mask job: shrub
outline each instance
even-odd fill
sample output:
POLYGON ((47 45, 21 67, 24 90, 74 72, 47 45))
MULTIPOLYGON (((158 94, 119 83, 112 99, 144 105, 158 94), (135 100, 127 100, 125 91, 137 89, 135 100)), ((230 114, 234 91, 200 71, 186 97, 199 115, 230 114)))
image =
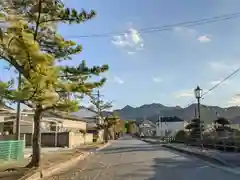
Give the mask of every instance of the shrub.
POLYGON ((187 140, 188 139, 188 135, 187 132, 183 131, 185 130, 180 130, 176 133, 175 138, 175 140, 178 141, 183 142, 187 140))

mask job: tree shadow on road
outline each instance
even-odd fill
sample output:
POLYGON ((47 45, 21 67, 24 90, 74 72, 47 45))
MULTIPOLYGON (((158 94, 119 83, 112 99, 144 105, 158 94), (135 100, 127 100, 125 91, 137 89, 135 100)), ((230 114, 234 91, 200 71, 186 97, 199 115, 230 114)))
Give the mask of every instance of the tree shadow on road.
MULTIPOLYGON (((95 154, 87 159, 80 162, 75 167, 70 170, 63 172, 55 177, 62 180, 70 178, 70 177, 75 180, 79 179, 93 179, 104 180, 108 179, 117 180, 178 180, 196 180, 211 179, 224 180, 228 179, 235 180, 239 179, 239 177, 231 175, 227 175, 223 173, 219 169, 210 167, 205 163, 197 158, 192 157, 167 149, 155 145, 151 146, 144 146, 140 146, 124 147, 114 147, 108 148, 99 154, 95 154), (121 155, 119 154, 124 153, 121 155)), ((47 180, 51 180, 48 177, 47 180)))
POLYGON ((131 178, 133 180, 162 180, 187 180, 185 179, 192 180, 196 178, 197 177, 192 177, 189 175, 194 166, 195 167, 197 168, 201 168, 204 166, 201 164, 194 164, 197 162, 192 162, 192 161, 180 156, 176 156, 175 158, 158 158, 154 159, 154 161, 152 165, 144 167, 136 168, 132 171, 130 173, 126 173, 119 176, 116 176, 120 179, 127 179, 131 178))
POLYGON ((239 177, 240 176, 225 172, 222 172, 222 170, 206 165, 203 161, 197 161, 193 159, 187 158, 183 156, 177 156, 173 158, 156 158, 155 157, 154 162, 151 166, 141 167, 133 169, 133 167, 131 172, 122 174, 121 175, 119 174, 115 180, 127 179, 136 180, 194 180, 215 179, 220 180, 224 180, 228 179, 235 180, 239 179, 239 177))

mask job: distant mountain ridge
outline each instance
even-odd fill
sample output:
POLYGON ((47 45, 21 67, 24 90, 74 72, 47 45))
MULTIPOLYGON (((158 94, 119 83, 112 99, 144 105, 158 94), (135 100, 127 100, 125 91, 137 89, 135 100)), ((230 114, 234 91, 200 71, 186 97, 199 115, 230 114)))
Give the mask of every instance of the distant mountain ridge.
MULTIPOLYGON (((153 122, 155 122, 158 120, 159 116, 176 116, 183 119, 183 120, 188 121, 194 118, 195 114, 195 108, 198 106, 195 104, 193 104, 185 108, 184 108, 177 106, 173 107, 165 106, 159 103, 154 103, 150 104, 145 104, 139 107, 132 107, 128 105, 121 109, 117 109, 113 111, 117 112, 120 115, 121 119, 143 121, 141 120, 147 119, 153 122)), ((206 123, 211 123, 218 118, 218 116, 224 117, 230 120, 233 120, 233 123, 239 123, 240 125, 240 107, 236 106, 226 108, 222 108, 217 106, 213 106, 201 105, 201 119, 206 123)))

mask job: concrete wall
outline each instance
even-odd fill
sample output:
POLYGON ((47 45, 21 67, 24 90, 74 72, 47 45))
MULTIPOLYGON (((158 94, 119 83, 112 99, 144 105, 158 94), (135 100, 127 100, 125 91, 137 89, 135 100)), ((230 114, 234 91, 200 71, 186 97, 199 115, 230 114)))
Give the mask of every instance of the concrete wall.
POLYGON ((183 122, 168 122, 166 123, 160 123, 158 127, 157 125, 157 131, 156 129, 157 136, 174 136, 176 133, 177 132, 180 130, 184 129, 184 127, 185 123, 183 122))
POLYGON ((73 129, 80 130, 78 129, 85 130, 87 129, 87 123, 83 121, 77 121, 73 120, 61 119, 62 121, 62 127, 68 129, 73 129))
POLYGON ((78 145, 84 144, 84 134, 80 133, 69 132, 68 136, 69 142, 68 148, 69 146, 70 148, 73 147, 80 146, 78 145))
POLYGON ((83 144, 89 144, 93 142, 93 134, 89 133, 83 134, 84 133, 70 132, 69 135, 69 143, 68 147, 74 147, 79 146, 83 144))
POLYGON ((84 137, 85 139, 85 144, 88 144, 93 143, 93 134, 89 133, 86 133, 84 137))

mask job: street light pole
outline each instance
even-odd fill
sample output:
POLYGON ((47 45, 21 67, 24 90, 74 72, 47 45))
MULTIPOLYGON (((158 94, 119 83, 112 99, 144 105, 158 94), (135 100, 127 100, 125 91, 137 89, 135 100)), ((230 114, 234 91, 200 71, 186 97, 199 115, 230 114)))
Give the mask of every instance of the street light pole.
POLYGON ((194 117, 197 118, 197 108, 195 106, 194 111, 194 117))
POLYGON ((203 147, 203 143, 202 145, 203 141, 203 137, 202 128, 201 118, 200 114, 201 116, 200 107, 200 98, 197 98, 197 102, 198 112, 199 126, 200 136, 201 144, 202 149, 203 147))
POLYGON ((200 105, 200 100, 202 97, 202 90, 198 85, 197 88, 193 91, 195 91, 195 96, 197 100, 198 117, 199 125, 200 136, 201 146, 203 149, 203 143, 202 145, 203 141, 202 126, 201 122, 201 118, 200 105))
POLYGON ((201 115, 200 110, 200 99, 201 98, 197 97, 197 102, 198 116, 199 121, 200 119, 200 113, 201 115))

